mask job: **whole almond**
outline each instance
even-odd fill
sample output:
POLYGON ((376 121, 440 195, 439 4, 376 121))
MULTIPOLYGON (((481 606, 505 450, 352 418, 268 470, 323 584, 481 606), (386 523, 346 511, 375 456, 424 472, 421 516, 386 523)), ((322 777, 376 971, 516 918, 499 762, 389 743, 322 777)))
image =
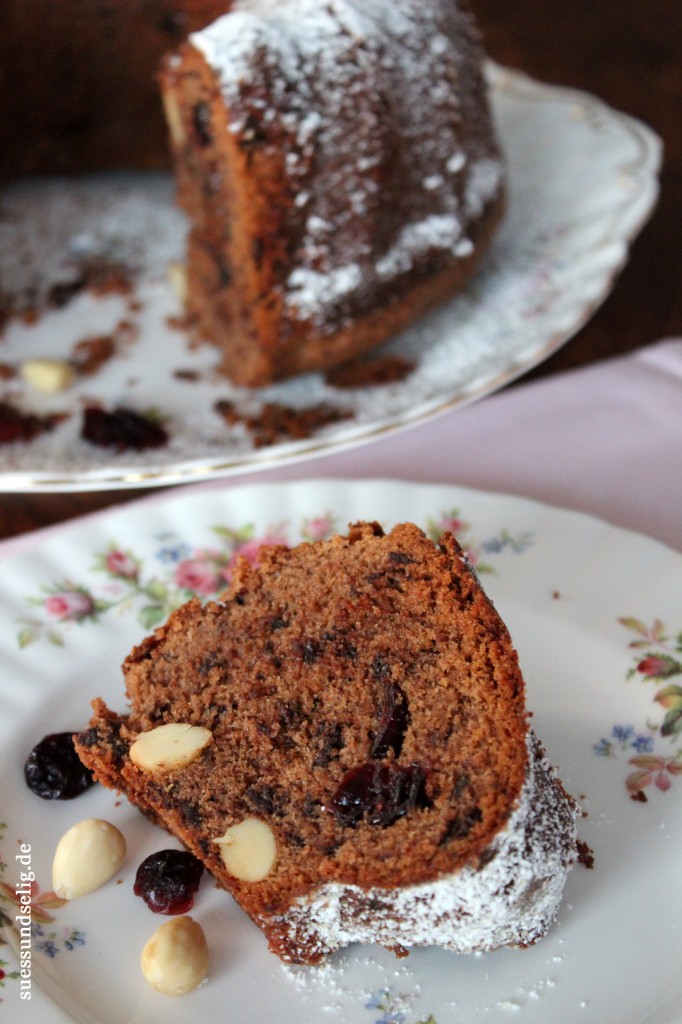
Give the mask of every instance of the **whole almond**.
POLYGON ((205 935, 200 925, 188 916, 173 918, 161 925, 143 947, 140 962, 142 973, 148 983, 157 991, 170 995, 182 995, 195 989, 208 976, 209 954, 205 935))
POLYGON ((120 831, 112 824, 102 819, 86 819, 76 824, 63 835, 57 846, 53 862, 52 887, 56 895, 64 899, 70 900, 86 894, 100 887, 116 873, 123 863, 126 853, 126 841, 120 831))

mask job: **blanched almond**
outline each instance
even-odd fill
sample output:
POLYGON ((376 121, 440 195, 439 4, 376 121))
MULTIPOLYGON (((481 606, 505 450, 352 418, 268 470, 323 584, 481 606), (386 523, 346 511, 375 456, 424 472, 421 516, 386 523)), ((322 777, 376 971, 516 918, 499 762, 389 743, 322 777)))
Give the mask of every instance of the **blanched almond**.
POLYGON ((52 887, 57 896, 70 900, 86 894, 101 886, 115 874, 122 864, 126 854, 126 842, 120 831, 113 824, 101 819, 86 819, 76 824, 63 835, 57 847, 53 862, 52 887))
POLYGON ((73 366, 68 362, 46 358, 42 359, 37 358, 26 360, 21 367, 21 372, 24 379, 35 389, 47 394, 58 393, 71 387, 75 378, 75 371, 73 366))
POLYGON ((276 841, 271 828, 262 820, 255 818, 248 818, 230 827, 223 836, 213 841, 220 844, 222 858, 228 872, 239 880, 251 882, 261 881, 271 872, 276 859, 276 841))
POLYGON ((197 758, 214 740, 210 730, 201 726, 196 726, 186 723, 166 723, 138 736, 130 748, 130 757, 134 764, 145 772, 164 772, 176 770, 187 765, 197 758))
POLYGON ((187 297, 187 272, 186 268, 183 264, 176 261, 171 261, 168 266, 168 275, 171 286, 175 296, 180 304, 184 307, 187 297))
POLYGON ((195 989, 208 976, 209 954, 205 935, 200 925, 188 916, 173 918, 161 925, 147 942, 142 951, 140 963, 143 975, 148 983, 157 991, 170 995, 182 995, 195 989))
POLYGON ((164 88, 162 92, 162 99, 165 116, 171 139, 175 146, 182 147, 186 141, 186 135, 184 129, 179 105, 176 97, 173 91, 169 88, 164 88))

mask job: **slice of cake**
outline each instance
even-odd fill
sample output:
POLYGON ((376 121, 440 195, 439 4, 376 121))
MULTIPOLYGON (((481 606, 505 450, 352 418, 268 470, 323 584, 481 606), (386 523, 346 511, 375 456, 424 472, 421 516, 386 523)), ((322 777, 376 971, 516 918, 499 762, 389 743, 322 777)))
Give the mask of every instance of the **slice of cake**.
POLYGON ((511 639, 453 536, 445 533, 436 546, 415 526, 404 523, 385 535, 377 524, 360 523, 325 542, 263 549, 258 567, 241 562, 222 602, 190 601, 131 653, 124 664, 129 710, 120 716, 96 699, 90 729, 75 738, 80 757, 102 783, 120 791, 184 843, 263 930, 273 951, 290 963, 314 963, 351 942, 376 942, 400 952, 411 946, 436 944, 461 952, 535 943, 555 918, 567 872, 576 857, 575 804, 561 787, 528 723, 522 678, 511 639))
POLYGON ((179 202, 189 216, 187 309, 200 334, 223 349, 225 371, 237 384, 260 385, 291 374, 328 368, 374 347, 435 303, 456 292, 476 269, 503 210, 503 173, 482 71, 482 48, 467 4, 451 0, 235 0, 227 14, 196 34, 164 63, 161 84, 177 172, 179 202))

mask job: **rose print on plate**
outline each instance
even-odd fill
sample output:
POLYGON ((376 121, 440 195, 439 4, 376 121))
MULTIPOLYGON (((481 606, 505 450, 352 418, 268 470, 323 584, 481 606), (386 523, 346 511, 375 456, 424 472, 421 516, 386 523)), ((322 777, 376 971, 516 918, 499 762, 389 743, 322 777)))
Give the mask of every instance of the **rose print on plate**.
POLYGON ((242 556, 253 562, 262 546, 289 542, 283 525, 274 525, 258 536, 252 526, 246 525, 237 529, 221 526, 214 526, 215 546, 194 548, 176 534, 166 533, 152 537, 150 556, 128 550, 114 542, 95 554, 91 572, 97 577, 87 584, 64 578, 42 586, 42 595, 28 598, 27 603, 43 614, 20 620, 19 645, 22 649, 41 638, 62 647, 72 626, 99 622, 104 616, 116 610, 120 615, 135 609, 141 627, 149 631, 165 620, 171 612, 195 595, 203 599, 218 597, 228 584, 237 559, 242 556))
MULTIPOLYGON (((335 518, 329 511, 301 517, 298 524, 272 523, 259 532, 252 524, 234 526, 216 525, 211 528, 213 539, 210 545, 195 546, 174 531, 155 534, 150 539, 148 552, 133 551, 113 541, 94 554, 89 582, 64 577, 43 585, 39 596, 28 596, 27 603, 38 614, 21 618, 17 638, 21 649, 41 639, 62 647, 71 628, 100 622, 115 610, 120 614, 136 611, 141 628, 148 631, 161 624, 171 613, 190 598, 217 599, 228 585, 238 558, 245 558, 253 564, 264 546, 323 540, 340 528, 335 518)), ((449 509, 427 519, 425 531, 435 541, 446 530, 456 534, 468 557, 479 573, 495 571, 491 560, 507 551, 522 554, 534 542, 530 532, 513 535, 504 528, 480 541, 473 538, 471 525, 457 509, 449 509)))
POLYGON ((660 792, 668 792, 675 778, 682 773, 682 630, 672 637, 668 636, 663 622, 656 618, 650 628, 634 617, 623 617, 618 621, 636 637, 628 645, 635 653, 634 664, 627 673, 626 679, 657 686, 652 701, 660 707, 654 709, 652 718, 643 729, 636 730, 633 725, 615 724, 608 738, 602 738, 592 747, 597 755, 610 758, 628 755, 628 765, 635 769, 626 776, 625 784, 633 799, 644 803, 648 800, 646 790, 656 789, 660 792), (681 682, 669 682, 677 676, 681 682), (659 717, 661 709, 665 712, 661 721, 659 717))

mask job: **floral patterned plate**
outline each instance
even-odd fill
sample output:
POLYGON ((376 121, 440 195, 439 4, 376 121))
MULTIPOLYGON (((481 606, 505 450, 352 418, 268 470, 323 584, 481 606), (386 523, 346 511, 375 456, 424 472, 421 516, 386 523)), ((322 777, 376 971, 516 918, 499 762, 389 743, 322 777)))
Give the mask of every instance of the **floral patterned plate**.
POLYGON ((217 354, 209 345, 191 349, 178 322, 179 306, 169 282, 168 266, 183 258, 184 223, 173 205, 171 178, 151 175, 111 175, 75 180, 16 184, 4 192, 0 236, 3 290, 41 297, 57 282, 59 308, 50 308, 34 324, 12 320, 4 331, 0 356, 0 399, 39 416, 67 414, 54 429, 24 444, 0 444, 0 490, 54 490, 149 486, 250 471, 354 445, 484 397, 547 358, 583 325, 609 292, 627 256, 629 244, 647 218, 657 197, 660 141, 647 127, 589 95, 532 81, 521 74, 490 65, 492 98, 508 166, 510 210, 482 269, 464 293, 393 340, 384 351, 414 368, 395 383, 349 389, 332 386, 316 374, 248 393, 216 375, 217 354), (165 447, 116 455, 79 438, 83 404, 94 402, 160 416, 171 439, 165 447), (40 394, 23 381, 20 371, 24 360, 45 357, 76 361, 82 369, 71 388, 55 395, 40 394), (75 268, 86 262, 134 268, 132 291, 79 289, 75 268), (281 421, 277 430, 257 439, 245 420, 258 424, 267 403, 306 411, 308 436, 293 435, 281 421), (215 409, 218 402, 233 403, 239 421, 229 422, 215 409))
POLYGON ((348 1024, 611 1024, 681 1024, 680 923, 682 914, 679 860, 682 826, 682 556, 638 535, 619 531, 597 520, 513 498, 458 488, 384 482, 317 481, 173 494, 74 523, 2 563, 0 590, 3 624, 0 646, 0 762, 3 791, 0 834, 0 913, 6 944, 0 947, 0 1017, 39 1024, 77 1021, 92 1024, 228 1019, 236 1024, 274 1020, 318 1024, 332 1014, 348 1024), (145 855, 175 843, 122 800, 98 786, 71 802, 43 802, 23 784, 23 763, 31 747, 47 733, 82 727, 88 720, 90 698, 101 694, 114 708, 124 709, 120 663, 133 644, 191 594, 209 597, 220 591, 238 552, 253 557, 260 544, 323 537, 356 519, 372 517, 388 525, 410 518, 436 538, 444 528, 456 531, 515 638, 525 675, 534 722, 566 784, 585 809, 579 831, 596 856, 594 868, 574 867, 556 926, 535 948, 461 957, 438 950, 416 950, 404 961, 381 949, 352 947, 318 969, 287 969, 268 950, 261 934, 225 894, 203 881, 192 913, 207 933, 211 954, 210 978, 196 992, 176 1000, 149 990, 139 971, 139 951, 160 922, 131 891, 135 870, 145 855), (51 893, 51 862, 58 839, 73 823, 92 816, 115 822, 127 838, 129 854, 118 875, 98 891, 64 906, 51 893))

